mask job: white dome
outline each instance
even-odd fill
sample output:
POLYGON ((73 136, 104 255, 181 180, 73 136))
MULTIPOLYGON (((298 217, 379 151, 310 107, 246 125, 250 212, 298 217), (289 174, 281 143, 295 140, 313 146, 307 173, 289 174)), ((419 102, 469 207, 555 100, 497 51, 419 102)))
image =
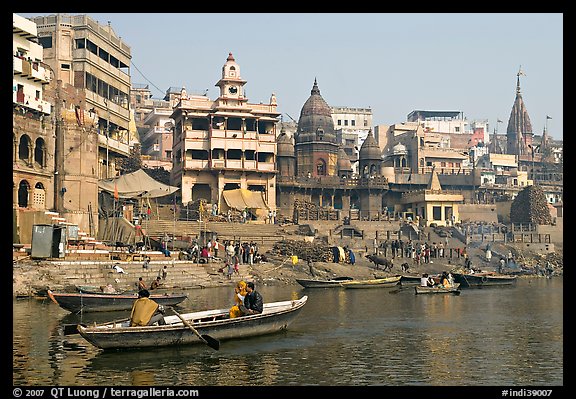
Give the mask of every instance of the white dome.
POLYGON ((406 146, 400 143, 399 143, 393 147, 393 155, 405 155, 407 152, 406 146))

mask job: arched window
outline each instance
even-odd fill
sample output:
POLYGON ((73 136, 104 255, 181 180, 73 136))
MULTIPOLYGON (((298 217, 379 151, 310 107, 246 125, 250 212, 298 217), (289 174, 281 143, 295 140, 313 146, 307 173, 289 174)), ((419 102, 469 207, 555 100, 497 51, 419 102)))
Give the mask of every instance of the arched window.
POLYGON ((327 171, 326 170, 326 163, 323 159, 319 159, 316 164, 316 172, 318 176, 325 176, 327 171))
POLYGON ((46 166, 46 147, 44 139, 40 138, 39 137, 36 141, 34 149, 34 162, 43 168, 46 166))
POLYGON ((37 209, 45 209, 46 191, 43 184, 39 182, 35 184, 33 195, 33 202, 32 206, 37 209))
POLYGON ((30 140, 29 136, 25 135, 22 135, 19 142, 18 155, 18 159, 25 161, 28 165, 30 158, 30 140))
POLYGON ((22 208, 27 208, 29 204, 29 197, 30 185, 26 180, 22 180, 19 185, 18 192, 18 206, 22 208))

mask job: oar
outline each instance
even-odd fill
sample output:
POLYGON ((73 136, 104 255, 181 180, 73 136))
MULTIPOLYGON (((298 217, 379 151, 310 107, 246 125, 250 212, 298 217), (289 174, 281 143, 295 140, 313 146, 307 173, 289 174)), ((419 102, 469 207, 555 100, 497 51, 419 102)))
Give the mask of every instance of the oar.
POLYGON ((210 347, 216 350, 219 350, 220 345, 220 341, 206 334, 202 335, 180 314, 172 307, 171 306, 172 311, 178 316, 187 327, 191 330, 206 344, 210 347))

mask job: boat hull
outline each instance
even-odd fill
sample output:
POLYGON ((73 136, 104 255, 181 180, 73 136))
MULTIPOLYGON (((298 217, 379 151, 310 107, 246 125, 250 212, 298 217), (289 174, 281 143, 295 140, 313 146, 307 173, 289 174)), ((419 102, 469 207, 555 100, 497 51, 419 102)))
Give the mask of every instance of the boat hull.
POLYGON ((490 286, 506 286, 513 285, 517 279, 517 276, 504 275, 482 274, 483 273, 469 274, 453 273, 454 281, 460 283, 461 288, 479 287, 490 286))
MULTIPOLYGON (((49 290, 48 295, 50 299, 64 309, 74 313, 81 312, 96 312, 115 311, 130 310, 134 302, 138 297, 137 294, 97 294, 75 293, 56 293, 49 290)), ((183 292, 182 294, 172 294, 150 295, 150 299, 152 299, 159 304, 165 306, 174 306, 184 301, 189 296, 183 292)))
MULTIPOLYGON (((185 314, 181 315, 193 326, 200 335, 208 335, 213 338, 222 341, 271 334, 287 329, 300 312, 307 300, 307 295, 298 300, 277 302, 264 305, 264 310, 262 314, 251 315, 234 318, 227 318, 228 309, 223 309, 185 314)), ((165 316, 166 325, 158 326, 129 327, 126 322, 117 325, 111 324, 94 327, 78 325, 78 331, 82 337, 95 346, 102 349, 121 349, 200 344, 205 343, 190 328, 183 324, 177 316, 165 316)))
POLYGON ((377 288, 390 288, 396 286, 400 283, 401 276, 396 276, 392 277, 378 279, 360 280, 347 281, 341 284, 343 288, 350 289, 354 289, 377 288))
POLYGON ((315 279, 296 279, 297 283, 301 285, 302 287, 307 288, 337 288, 341 287, 341 283, 353 280, 349 277, 343 277, 338 279, 325 280, 315 279))
POLYGON ((454 287, 449 288, 437 287, 431 287, 415 286, 415 294, 419 295, 420 294, 452 294, 457 295, 461 294, 459 288, 460 284, 455 282, 454 287))
POLYGON ((421 278, 420 276, 402 275, 400 280, 400 284, 405 285, 419 285, 421 282, 421 278))

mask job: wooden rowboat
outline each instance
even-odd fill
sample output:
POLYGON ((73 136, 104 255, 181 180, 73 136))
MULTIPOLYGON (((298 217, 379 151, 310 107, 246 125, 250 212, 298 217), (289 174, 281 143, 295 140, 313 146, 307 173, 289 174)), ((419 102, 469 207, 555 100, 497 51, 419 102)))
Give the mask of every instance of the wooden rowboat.
POLYGON ((499 274, 492 272, 477 272, 472 274, 457 273, 453 273, 454 279, 456 282, 460 283, 462 288, 493 286, 508 286, 514 284, 518 277, 514 275, 499 274))
POLYGON ((342 287, 347 289, 366 288, 386 288, 393 287, 399 284, 401 276, 393 276, 391 277, 362 280, 356 280, 346 281, 341 283, 342 287))
POLYGON ((341 287, 341 282, 350 281, 354 279, 351 277, 338 277, 326 280, 318 279, 295 279, 299 284, 305 288, 336 288, 341 287))
MULTIPOLYGON (((134 302, 138 297, 137 293, 129 294, 109 294, 104 293, 98 294, 92 294, 79 292, 77 293, 58 293, 48 290, 47 293, 50 299, 64 309, 74 313, 81 312, 113 311, 130 310, 134 302)), ((184 301, 189 296, 185 293, 167 293, 165 294, 151 294, 149 298, 161 305, 170 306, 176 305, 184 301)))
POLYGON ((308 297, 304 295, 301 299, 295 300, 265 303, 262 313, 234 318, 229 318, 229 308, 165 316, 166 325, 156 325, 137 327, 129 327, 129 321, 114 322, 92 326, 78 325, 77 329, 81 336, 96 347, 107 350, 112 349, 142 348, 207 343, 215 342, 219 345, 218 341, 270 334, 284 330, 292 323, 307 301, 308 297), (204 341, 202 337, 209 337, 209 342, 204 341))
POLYGON ((415 294, 449 294, 460 295, 460 291, 459 289, 460 283, 454 283, 453 287, 447 288, 442 287, 444 286, 435 286, 429 287, 419 286, 415 286, 415 294))

